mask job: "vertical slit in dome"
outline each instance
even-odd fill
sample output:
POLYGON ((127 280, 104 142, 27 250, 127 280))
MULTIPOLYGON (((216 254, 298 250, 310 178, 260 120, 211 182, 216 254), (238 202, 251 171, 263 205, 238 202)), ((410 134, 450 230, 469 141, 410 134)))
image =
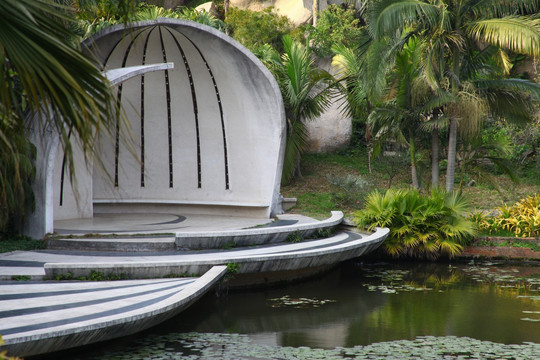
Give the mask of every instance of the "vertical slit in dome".
POLYGON ((225 179, 225 189, 228 190, 230 189, 229 169, 228 160, 228 150, 226 133, 224 121, 224 116, 222 104, 218 87, 215 78, 211 69, 209 65, 201 51, 193 41, 186 36, 179 32, 192 44, 197 51, 201 57, 208 71, 213 83, 217 102, 219 108, 222 133, 224 152, 225 179))
MULTIPOLYGON (((63 194, 65 175, 66 159, 66 155, 64 151, 64 153, 61 167, 60 190, 59 196, 60 194, 59 202, 59 206, 63 206, 63 194)), ((72 129, 71 128, 68 133, 68 142, 72 133, 72 129)))
POLYGON ((172 32, 168 28, 167 30, 174 40, 180 53, 182 57, 189 80, 192 97, 193 109, 195 120, 196 133, 197 153, 197 166, 198 184, 198 188, 202 188, 202 165, 201 161, 200 138, 200 134, 198 112, 198 108, 197 99, 193 76, 186 56, 180 44, 172 32))
MULTIPOLYGON (((167 110, 168 132, 168 139, 169 161, 169 187, 172 188, 173 186, 173 168, 172 135, 172 129, 171 106, 171 100, 169 78, 169 71, 165 69, 165 82, 166 92, 167 110)), ((163 62, 167 64, 167 57, 162 34, 161 27, 159 27, 159 32, 162 51, 163 58, 163 62)))
MULTIPOLYGON (((140 144, 141 142, 140 157, 141 165, 140 172, 141 170, 140 185, 141 187, 145 187, 145 135, 144 131, 145 123, 145 75, 144 72, 141 76, 141 81, 140 120, 141 121, 140 128, 140 144)), ((144 44, 142 61, 142 65, 145 65, 146 61, 147 48, 149 39, 151 34, 155 28, 154 26, 148 33, 144 44)))

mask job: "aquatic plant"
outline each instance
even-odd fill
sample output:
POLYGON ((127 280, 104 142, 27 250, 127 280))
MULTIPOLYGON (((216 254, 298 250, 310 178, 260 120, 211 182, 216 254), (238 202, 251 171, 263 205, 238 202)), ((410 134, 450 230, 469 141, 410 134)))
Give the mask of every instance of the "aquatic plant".
POLYGON ((332 360, 353 359, 508 359, 537 359, 540 354, 540 344, 530 343, 508 345, 465 337, 445 336, 446 337, 422 336, 412 340, 401 340, 376 343, 364 346, 344 347, 338 347, 334 349, 317 349, 306 347, 296 347, 270 346, 253 342, 248 335, 236 334, 192 333, 173 333, 163 336, 154 336, 146 338, 128 352, 103 354, 97 357, 101 360, 178 359, 278 359, 282 360, 297 359, 311 360, 320 359, 332 360))
POLYGON ((377 191, 373 192, 367 196, 365 208, 355 213, 354 220, 359 228, 373 230, 377 227, 387 227, 391 230, 382 248, 393 257, 422 257, 433 259, 443 255, 453 257, 461 252, 466 241, 476 234, 475 225, 464 216, 469 205, 462 195, 455 192, 446 192, 442 190, 433 190, 430 196, 421 195, 415 190, 390 189, 383 194, 377 191))

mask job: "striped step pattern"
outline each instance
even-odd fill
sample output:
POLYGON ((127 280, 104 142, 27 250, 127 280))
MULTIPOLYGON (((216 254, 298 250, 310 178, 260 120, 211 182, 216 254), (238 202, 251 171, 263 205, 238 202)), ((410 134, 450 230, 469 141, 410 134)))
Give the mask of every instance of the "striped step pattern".
POLYGON ((321 221, 312 219, 308 221, 290 220, 279 220, 265 226, 240 229, 232 229, 176 232, 172 235, 146 235, 136 234, 119 236, 110 234, 102 236, 84 237, 54 237, 47 240, 47 248, 51 250, 92 251, 143 252, 171 251, 193 249, 219 249, 233 246, 234 247, 260 245, 283 242, 290 236, 308 238, 318 231, 330 230, 338 226, 343 220, 344 214, 340 211, 332 211, 330 217, 321 221))
POLYGON ((229 246, 249 246, 285 242, 289 236, 294 235, 295 237, 308 238, 313 235, 318 231, 330 230, 342 223, 344 216, 342 211, 332 211, 330 218, 320 221, 315 221, 303 223, 298 223, 294 221, 280 220, 268 226, 245 229, 233 230, 195 232, 180 232, 176 234, 176 244, 178 249, 217 249, 229 246))
POLYGON ((164 279, 87 282, 39 282, 34 283, 14 282, 0 283, 0 332, 5 342, 9 355, 26 356, 46 353, 124 336, 138 332, 155 325, 181 312, 211 288, 226 272, 226 266, 217 266, 212 268, 201 277, 164 279))
POLYGON ((373 250, 380 246, 390 231, 386 228, 380 228, 371 234, 361 234, 353 232, 342 232, 326 239, 314 240, 296 243, 289 243, 243 248, 237 250, 205 251, 193 251, 171 256, 152 256, 130 257, 129 261, 119 256, 84 258, 70 257, 68 262, 48 262, 44 265, 46 277, 52 279, 69 275, 76 277, 84 276, 88 277, 94 271, 119 275, 129 278, 143 278, 162 277, 171 274, 202 274, 215 265, 236 264, 236 269, 239 274, 286 271, 290 271, 324 266, 334 264, 360 256, 373 250))

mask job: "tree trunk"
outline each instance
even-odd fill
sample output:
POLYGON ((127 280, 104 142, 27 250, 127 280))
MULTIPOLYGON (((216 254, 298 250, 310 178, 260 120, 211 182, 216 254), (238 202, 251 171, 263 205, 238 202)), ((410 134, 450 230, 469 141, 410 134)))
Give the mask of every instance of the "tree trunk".
POLYGON ((312 17, 313 22, 313 26, 316 27, 317 23, 318 14, 319 6, 319 0, 313 0, 312 17))
POLYGON ((224 18, 226 19, 228 11, 230 4, 230 0, 224 0, 224 18))
POLYGON ((432 188, 437 188, 439 185, 439 158, 438 154, 439 152, 439 148, 438 127, 435 127, 432 132, 432 168, 432 188))
POLYGON ((302 176, 300 165, 300 155, 297 160, 297 162, 295 170, 295 177, 299 178, 303 177, 302 176))
POLYGON ((448 155, 447 167, 446 180, 446 191, 452 191, 454 186, 456 159, 457 134, 457 120, 453 115, 450 120, 449 136, 448 155))
POLYGON ((413 188, 418 189, 419 189, 419 184, 417 172, 415 152, 415 146, 413 134, 412 129, 409 129, 409 149, 411 165, 411 172, 412 184, 413 188))

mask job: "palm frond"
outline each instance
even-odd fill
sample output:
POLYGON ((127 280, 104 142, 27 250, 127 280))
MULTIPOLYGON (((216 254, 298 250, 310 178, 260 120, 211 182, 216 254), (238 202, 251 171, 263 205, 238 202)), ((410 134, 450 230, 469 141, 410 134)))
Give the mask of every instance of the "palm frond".
POLYGON ((540 8, 540 3, 535 0, 506 0, 502 1, 498 0, 470 0, 465 2, 464 1, 463 13, 471 13, 477 18, 485 18, 498 17, 518 14, 521 15, 534 14, 538 12, 540 8))
POLYGON ((508 16, 508 17, 492 19, 483 19, 471 22, 468 26, 467 30, 470 36, 478 41, 482 41, 497 46, 519 53, 538 57, 540 54, 540 19, 532 19, 528 17, 508 16))
POLYGON ((369 11, 369 29, 375 39, 378 39, 385 35, 398 29, 398 33, 405 27, 418 22, 434 27, 438 25, 442 19, 440 7, 422 1, 414 0, 402 0, 398 1, 390 0, 382 0, 374 2, 369 11))

